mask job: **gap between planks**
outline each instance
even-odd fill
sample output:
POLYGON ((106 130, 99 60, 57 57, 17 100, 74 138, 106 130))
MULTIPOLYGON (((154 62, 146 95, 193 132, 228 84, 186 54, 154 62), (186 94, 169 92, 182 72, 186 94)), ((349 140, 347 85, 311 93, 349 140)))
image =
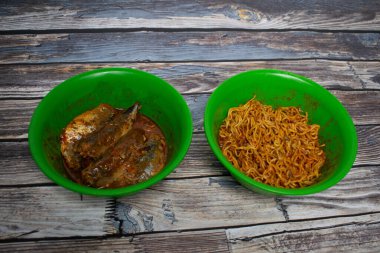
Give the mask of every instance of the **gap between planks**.
POLYGON ((0 81, 0 99, 4 100, 11 99, 23 99, 27 100, 32 99, 41 98, 57 85, 72 76, 87 71, 107 67, 125 67, 143 70, 162 78, 168 82, 180 92, 184 95, 193 95, 213 92, 216 87, 223 81, 234 75, 246 70, 259 69, 280 69, 293 72, 307 77, 319 83, 324 87, 330 90, 356 91, 363 90, 373 91, 380 90, 380 83, 379 74, 380 68, 378 62, 356 62, 315 60, 293 61, 286 60, 282 61, 268 61, 230 62, 204 63, 199 62, 183 63, 120 63, 116 64, 110 63, 99 64, 95 63, 89 64, 51 64, 35 65, 31 64, 23 65, 8 65, 0 66, 0 74, 2 78, 0 81))
MULTIPOLYGON (((250 248, 255 248, 259 247, 259 252, 267 252, 268 246, 272 247, 275 246, 282 251, 289 251, 293 244, 278 244, 280 238, 287 237, 289 242, 294 242, 298 238, 303 238, 302 245, 308 245, 310 249, 316 246, 320 249, 326 242, 323 240, 315 242, 313 238, 322 236, 325 234, 337 233, 343 236, 356 240, 361 239, 360 249, 371 247, 371 240, 365 239, 369 234, 375 239, 380 237, 379 228, 378 224, 380 219, 379 213, 358 215, 349 220, 343 217, 339 217, 323 219, 316 221, 304 221, 275 224, 264 224, 247 227, 194 231, 170 232, 143 234, 121 237, 112 235, 104 237, 83 237, 61 238, 45 238, 39 241, 27 239, 2 241, 0 245, 0 252, 7 252, 11 249, 16 249, 21 252, 35 250, 39 252, 54 252, 63 250, 68 252, 75 247, 75 252, 82 249, 88 252, 104 249, 123 250, 128 249, 128 252, 135 252, 135 246, 140 246, 137 251, 141 252, 141 249, 147 247, 153 249, 150 245, 156 241, 162 246, 157 248, 160 252, 164 247, 165 251, 176 252, 241 252, 242 248, 245 253, 250 248), (347 235, 346 231, 352 231, 347 235), (362 229, 367 227, 367 231, 362 229), (263 245, 263 240, 267 243, 263 245), (359 234, 358 231, 364 231, 359 234), (304 235, 313 235, 312 237, 304 235)), ((337 251, 345 247, 341 245, 339 240, 331 242, 337 251)), ((358 243, 350 246, 355 248, 359 247, 358 243)))
POLYGON ((324 29, 302 28, 276 29, 277 28, 261 29, 237 28, 169 28, 148 28, 142 27, 140 28, 84 28, 74 29, 76 28, 68 29, 35 29, 25 30, 21 29, 7 30, 0 30, 0 35, 15 35, 38 34, 56 34, 79 33, 121 33, 144 32, 164 32, 168 33, 183 32, 276 32, 280 33, 293 32, 304 32, 327 33, 379 33, 380 29, 366 30, 346 30, 342 29, 332 30, 324 29))
POLYGON ((63 237, 81 235, 102 235, 120 233, 124 235, 163 231, 180 231, 197 229, 201 230, 213 228, 234 227, 267 223, 285 222, 284 209, 287 213, 290 221, 304 219, 316 219, 328 217, 345 216, 349 217, 356 214, 375 212, 379 212, 378 193, 376 189, 379 177, 377 167, 353 169, 339 184, 323 192, 314 195, 294 197, 277 197, 282 203, 277 202, 273 196, 265 196, 249 191, 241 186, 229 176, 202 178, 182 180, 165 180, 135 195, 116 199, 95 198, 85 196, 81 197, 58 186, 0 189, 2 197, 0 201, 2 208, 1 218, 3 229, 3 239, 18 236, 37 238, 49 236, 56 237, 63 237), (38 213, 34 212, 33 208, 38 208, 38 213), (43 217, 49 217, 46 221, 43 217))
POLYGON ((85 33, 51 34, 0 35, 0 44, 2 48, 0 52, 0 63, 5 64, 9 63, 82 62, 102 62, 106 61, 113 62, 132 61, 136 62, 147 61, 214 61, 274 59, 308 59, 312 58, 350 60, 380 60, 380 54, 376 42, 379 37, 379 33, 327 33, 305 32, 235 32, 225 31, 223 32, 179 32, 175 33, 155 32, 111 33, 85 33))

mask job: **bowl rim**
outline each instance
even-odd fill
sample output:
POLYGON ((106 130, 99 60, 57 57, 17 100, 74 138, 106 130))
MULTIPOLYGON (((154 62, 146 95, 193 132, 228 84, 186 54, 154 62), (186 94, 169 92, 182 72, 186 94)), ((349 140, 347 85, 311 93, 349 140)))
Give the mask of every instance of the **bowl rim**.
POLYGON ((151 186, 159 182, 170 174, 178 166, 185 156, 191 144, 193 131, 193 125, 191 112, 184 98, 173 86, 163 79, 145 71, 130 68, 116 67, 105 67, 83 72, 75 75, 65 80, 49 91, 47 95, 42 99, 34 111, 30 121, 28 132, 28 145, 33 159, 39 168, 50 180, 67 189, 81 194, 99 196, 117 197, 134 194, 151 186), (184 140, 182 146, 174 157, 169 167, 165 166, 159 173, 145 181, 137 184, 119 188, 111 189, 100 189, 87 186, 81 185, 60 174, 43 158, 44 156, 42 149, 37 143, 41 143, 35 133, 37 123, 41 117, 43 117, 42 111, 54 94, 58 93, 74 80, 100 73, 108 73, 111 72, 122 72, 128 74, 135 74, 157 79, 171 91, 178 98, 184 111, 182 115, 185 119, 184 140))
POLYGON ((264 192, 273 195, 305 195, 317 193, 327 189, 338 183, 340 181, 348 174, 356 158, 358 146, 356 129, 351 117, 347 111, 337 98, 321 85, 305 77, 291 72, 274 69, 258 69, 254 70, 250 70, 239 73, 223 81, 214 91, 210 96, 206 104, 204 116, 204 126, 206 138, 213 152, 217 158, 236 180, 244 184, 249 185, 261 192, 264 192), (352 139, 352 146, 350 150, 350 160, 345 162, 345 167, 337 173, 337 176, 333 179, 322 182, 318 184, 302 188, 292 189, 274 187, 257 181, 249 177, 232 165, 222 153, 217 141, 212 137, 212 125, 209 119, 213 114, 210 108, 210 105, 218 94, 223 88, 227 84, 236 78, 240 77, 243 75, 251 75, 251 77, 262 74, 269 75, 280 75, 298 79, 318 90, 323 93, 323 95, 330 97, 338 107, 337 110, 344 115, 346 122, 345 126, 348 130, 352 139))

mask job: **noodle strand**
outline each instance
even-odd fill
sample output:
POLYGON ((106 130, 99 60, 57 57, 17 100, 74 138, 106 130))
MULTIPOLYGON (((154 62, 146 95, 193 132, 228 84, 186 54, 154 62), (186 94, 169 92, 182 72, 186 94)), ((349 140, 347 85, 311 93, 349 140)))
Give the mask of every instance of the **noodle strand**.
POLYGON ((308 125, 308 114, 302 115, 300 109, 296 107, 280 107, 275 110, 270 106, 264 105, 253 98, 243 105, 230 109, 226 118, 221 125, 219 132, 219 144, 225 157, 237 168, 248 176, 258 181, 272 186, 286 188, 299 188, 308 186, 315 183, 321 175, 321 168, 325 161, 325 154, 321 147, 325 146, 319 144, 318 135, 320 125, 308 125))

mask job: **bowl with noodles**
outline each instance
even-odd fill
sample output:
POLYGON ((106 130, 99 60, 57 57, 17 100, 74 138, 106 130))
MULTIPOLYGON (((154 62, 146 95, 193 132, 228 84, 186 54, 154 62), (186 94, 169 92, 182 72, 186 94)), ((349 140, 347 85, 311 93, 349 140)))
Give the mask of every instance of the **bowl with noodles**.
POLYGON ((313 194, 330 188, 344 178, 351 168, 355 160, 357 149, 357 137, 355 127, 349 114, 336 97, 320 85, 311 80, 299 75, 278 70, 264 69, 244 72, 227 79, 211 95, 206 105, 204 121, 205 132, 209 145, 218 159, 228 170, 235 179, 247 188, 260 193, 276 195, 300 195, 313 194))

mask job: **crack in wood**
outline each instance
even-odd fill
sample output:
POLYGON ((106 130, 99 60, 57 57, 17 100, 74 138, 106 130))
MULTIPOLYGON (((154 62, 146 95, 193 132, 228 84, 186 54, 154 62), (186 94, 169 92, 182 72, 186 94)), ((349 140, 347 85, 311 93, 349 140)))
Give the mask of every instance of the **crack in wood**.
POLYGON ((370 80, 376 83, 380 84, 380 74, 378 74, 370 78, 370 80))
POLYGON ((364 91, 367 87, 366 83, 361 79, 359 74, 358 74, 353 66, 350 62, 347 62, 348 68, 349 66, 350 72, 351 70, 354 76, 354 78, 358 80, 362 87, 363 90, 364 88, 364 91))
POLYGON ((0 236, 0 240, 8 240, 17 239, 21 237, 35 233, 37 233, 41 230, 37 229, 35 229, 27 232, 17 233, 9 234, 5 236, 0 236))
POLYGON ((144 214, 140 212, 138 212, 138 216, 142 219, 145 231, 151 232, 154 231, 153 224, 153 216, 151 215, 144 214))
POLYGON ((314 227, 302 229, 286 230, 286 229, 281 231, 263 234, 256 236, 246 236, 238 238, 229 239, 229 242, 235 244, 239 241, 247 242, 255 239, 273 236, 284 234, 287 234, 305 232, 316 231, 321 230, 335 228, 350 226, 362 226, 366 227, 370 225, 375 225, 380 224, 380 221, 377 221, 373 222, 350 222, 342 224, 328 226, 320 227, 314 227))
MULTIPOLYGON (((235 188, 240 186, 234 181, 229 178, 227 178, 227 181, 225 177, 220 177, 222 178, 216 177, 215 178, 209 177, 208 187, 215 183, 219 185, 220 187, 224 187, 235 188)), ((219 162, 218 165, 220 166, 219 162)))
POLYGON ((106 225, 109 225, 106 230, 106 231, 108 234, 112 234, 121 235, 121 231, 120 226, 121 228, 121 223, 116 216, 116 202, 117 202, 115 198, 111 198, 113 199, 109 199, 106 201, 105 214, 104 218, 105 220, 108 224, 106 225))
POLYGON ((174 224, 174 222, 178 221, 175 217, 175 212, 174 214, 172 200, 168 199, 164 199, 162 203, 162 208, 164 216, 167 219, 172 223, 170 224, 174 224))
POLYGON ((117 204, 117 210, 116 208, 117 213, 117 217, 119 218, 120 223, 119 230, 120 228, 120 233, 125 234, 132 234, 140 231, 137 220, 130 214, 132 209, 132 206, 128 204, 118 203, 117 204))
POLYGON ((287 206, 281 201, 283 200, 277 197, 275 197, 276 207, 279 211, 281 211, 284 217, 287 222, 289 221, 289 215, 287 211, 287 206))
POLYGON ((142 212, 133 207, 133 205, 126 203, 119 202, 115 198, 114 204, 110 210, 109 218, 111 223, 116 230, 118 235, 126 235, 137 234, 143 232, 153 232, 154 230, 153 216, 142 212))

